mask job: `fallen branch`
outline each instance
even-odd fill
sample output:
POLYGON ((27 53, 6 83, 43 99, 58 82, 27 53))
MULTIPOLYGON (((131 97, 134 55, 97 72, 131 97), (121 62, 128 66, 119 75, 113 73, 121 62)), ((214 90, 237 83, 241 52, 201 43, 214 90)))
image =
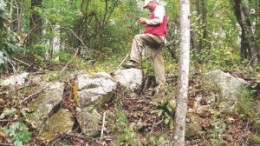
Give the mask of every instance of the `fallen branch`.
POLYGON ((12 146, 12 144, 2 143, 0 143, 1 146, 12 146))
POLYGON ((163 117, 159 122, 155 123, 152 125, 150 133, 154 132, 153 131, 153 129, 156 125, 157 126, 164 121, 163 117))
POLYGON ((105 122, 106 112, 104 112, 103 115, 102 126, 100 138, 102 139, 103 138, 103 134, 105 127, 105 122))
MULTIPOLYGON (((0 120, 0 122, 11 122, 16 120, 13 119, 2 119, 4 120, 0 120)), ((1 145, 1 144, 0 143, 0 145, 1 145)))
POLYGON ((72 138, 70 137, 75 138, 76 138, 86 141, 88 140, 85 136, 81 134, 68 132, 69 133, 60 134, 55 137, 52 141, 50 141, 48 145, 52 146, 56 144, 59 140, 66 138, 72 138))
POLYGON ((36 70, 38 70, 40 69, 36 68, 29 64, 20 60, 16 58, 13 58, 14 60, 19 62, 27 66, 36 70))
POLYGON ((21 87, 18 86, 17 89, 15 86, 15 89, 9 90, 11 91, 6 90, 2 92, 0 92, 0 96, 2 96, 2 98, 5 98, 5 95, 8 95, 12 93, 16 93, 25 88, 33 86, 36 86, 35 82, 34 84, 25 85, 21 87))
POLYGON ((19 103, 22 104, 26 102, 26 101, 31 99, 40 93, 48 87, 50 85, 47 85, 45 86, 36 92, 28 96, 19 103))

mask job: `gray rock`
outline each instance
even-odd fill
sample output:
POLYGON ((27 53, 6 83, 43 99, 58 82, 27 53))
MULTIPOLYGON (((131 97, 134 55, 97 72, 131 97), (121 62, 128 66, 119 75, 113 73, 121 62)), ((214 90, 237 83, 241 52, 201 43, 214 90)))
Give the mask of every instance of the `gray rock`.
POLYGON ((82 130, 84 134, 88 137, 98 134, 98 133, 101 129, 100 122, 101 124, 101 115, 95 110, 91 110, 91 111, 87 108, 78 108, 77 111, 77 117, 76 117, 82 130))
POLYGON ((20 86, 25 84, 25 80, 28 78, 29 74, 30 73, 25 72, 24 73, 18 74, 13 75, 4 80, 0 83, 1 86, 9 86, 20 85, 20 86))
MULTIPOLYGON (((235 77, 231 75, 220 70, 216 70, 205 74, 204 79, 204 80, 207 84, 211 85, 216 88, 220 91, 220 98, 216 100, 218 100, 220 102, 224 102, 228 103, 229 106, 231 106, 237 101, 237 97, 236 96, 238 92, 241 87, 247 84, 248 83, 244 80, 240 78, 235 77)), ((214 99, 209 99, 212 101, 214 101, 214 99)), ((212 97, 214 97, 213 95, 212 97)))
POLYGON ((52 140, 58 134, 62 134, 66 133, 71 132, 74 124, 73 116, 71 112, 67 109, 60 109, 60 110, 49 118, 45 124, 45 126, 43 130, 43 135, 42 133, 43 138, 47 140, 48 141, 52 140))
POLYGON ((79 107, 83 107, 87 105, 88 105, 94 101, 101 100, 110 100, 113 96, 117 87, 117 83, 114 82, 109 74, 105 73, 97 73, 89 76, 85 74, 81 75, 79 75, 77 79, 78 87, 78 95, 79 101, 78 103, 79 107))
POLYGON ((143 79, 142 71, 139 69, 132 68, 130 69, 119 70, 114 73, 113 74, 113 79, 120 85, 124 87, 128 90, 132 92, 137 92, 141 90, 143 79))
POLYGON ((206 82, 206 86, 212 86, 212 88, 215 88, 217 92, 217 94, 215 93, 209 94, 209 96, 205 98, 208 105, 213 105, 217 104, 218 107, 220 112, 223 113, 233 113, 235 110, 235 106, 238 100, 238 94, 241 88, 242 87, 247 85, 247 82, 244 80, 240 78, 235 77, 231 75, 220 70, 216 70, 205 74, 204 77, 204 85, 206 82))
MULTIPOLYGON (((39 127, 43 125, 44 119, 48 118, 48 116, 55 106, 57 106, 62 100, 64 87, 64 83, 59 82, 56 82, 52 83, 48 83, 47 86, 49 86, 36 97, 35 98, 29 106, 29 108, 34 112, 28 117, 34 126, 39 127)), ((40 87, 39 89, 43 88, 44 87, 40 87)))

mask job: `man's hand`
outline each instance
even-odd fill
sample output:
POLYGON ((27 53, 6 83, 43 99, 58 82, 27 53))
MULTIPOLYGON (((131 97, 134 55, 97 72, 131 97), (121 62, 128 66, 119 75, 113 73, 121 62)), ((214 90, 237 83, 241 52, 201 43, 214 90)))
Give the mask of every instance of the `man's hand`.
POLYGON ((144 18, 139 18, 138 21, 140 24, 146 24, 146 19, 144 18))

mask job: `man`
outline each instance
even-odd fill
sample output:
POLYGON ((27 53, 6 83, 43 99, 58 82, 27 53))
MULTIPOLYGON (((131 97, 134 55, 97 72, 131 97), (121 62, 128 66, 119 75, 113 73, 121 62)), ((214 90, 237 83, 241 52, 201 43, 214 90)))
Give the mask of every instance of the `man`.
POLYGON ((147 8, 150 12, 150 17, 149 19, 143 18, 139 18, 138 22, 141 24, 146 25, 144 33, 135 35, 134 39, 133 39, 131 51, 130 55, 130 59, 127 63, 123 64, 123 67, 128 68, 133 68, 137 67, 140 60, 141 53, 142 47, 147 46, 151 48, 152 59, 153 67, 154 65, 155 76, 157 85, 156 89, 158 93, 159 90, 164 90, 165 78, 165 72, 163 59, 162 52, 162 46, 165 42, 165 38, 167 33, 167 18, 165 10, 163 6, 159 4, 156 0, 145 0, 145 4, 144 4, 143 8, 147 8))

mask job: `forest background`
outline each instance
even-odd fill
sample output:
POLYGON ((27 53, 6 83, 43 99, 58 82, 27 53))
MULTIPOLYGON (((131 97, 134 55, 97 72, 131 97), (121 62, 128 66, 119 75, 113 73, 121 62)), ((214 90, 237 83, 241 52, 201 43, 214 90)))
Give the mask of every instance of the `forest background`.
MULTIPOLYGON (((103 71, 110 72, 118 68, 121 63, 129 53, 133 36, 138 33, 142 32, 143 26, 138 25, 136 21, 140 17, 148 17, 149 13, 142 8, 143 1, 135 0, 50 0, 46 1, 40 0, 0 0, 0 65, 1 77, 25 71, 34 72, 47 72, 56 71, 59 73, 66 71, 84 70, 88 73, 103 71)), ((203 73, 207 72, 211 70, 219 69, 229 72, 239 72, 243 74, 249 74, 259 81, 260 37, 260 4, 259 0, 192 0, 190 4, 191 13, 190 18, 191 25, 190 74, 203 73)), ((179 36, 180 35, 179 10, 179 0, 165 0, 162 2, 165 6, 169 20, 168 28, 169 32, 168 37, 169 47, 164 49, 165 66, 167 74, 175 74, 178 68, 179 36)), ((147 68, 153 72, 149 62, 145 62, 143 68, 147 68)), ((61 76, 55 73, 54 76, 61 76)))
MULTIPOLYGON (((95 65, 95 69, 108 70, 113 69, 124 59, 125 55, 129 52, 133 36, 143 30, 143 26, 139 26, 136 21, 139 16, 148 17, 148 12, 141 7, 142 1, 131 0, 127 1, 121 0, 106 0, 102 1, 80 0, 60 0, 52 1, 30 0, 13 0, 7 1, 1 0, 1 39, 0 62, 2 71, 10 69, 10 65, 15 66, 15 58, 25 62, 33 62, 32 66, 36 69, 52 69, 58 61, 60 67, 70 60, 76 51, 77 57, 70 62, 71 67, 86 68, 91 68, 95 63, 101 66, 95 65)), ((259 70, 259 22, 259 1, 255 0, 232 0, 228 1, 200 0, 191 1, 191 12, 190 16, 191 22, 191 71, 197 71, 197 69, 203 71, 215 68, 236 69, 248 69, 259 70)), ((179 0, 172 1, 164 1, 165 6, 168 13, 169 21, 168 27, 169 31, 168 42, 174 41, 171 50, 178 51, 179 35, 179 0)), ((172 63, 172 59, 168 52, 165 56, 166 64, 166 70, 169 72, 176 70, 176 63, 172 63)))

